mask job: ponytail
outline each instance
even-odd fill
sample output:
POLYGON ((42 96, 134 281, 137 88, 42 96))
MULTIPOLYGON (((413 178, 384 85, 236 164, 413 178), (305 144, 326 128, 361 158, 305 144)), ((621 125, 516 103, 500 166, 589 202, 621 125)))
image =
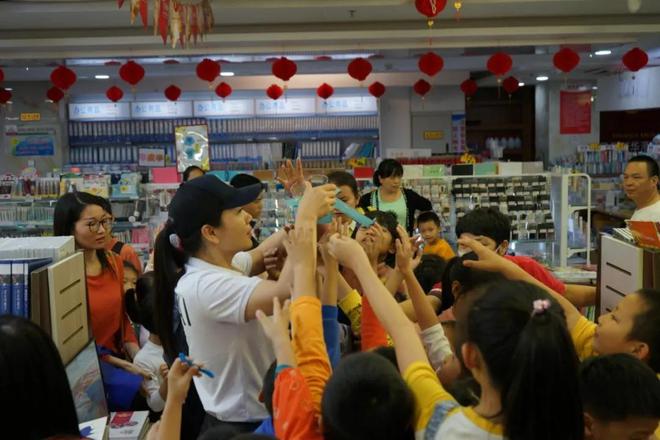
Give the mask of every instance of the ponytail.
POLYGON ((469 311, 467 322, 462 327, 464 340, 477 346, 485 362, 491 384, 500 391, 504 426, 504 437, 510 440, 534 439, 539 440, 563 439, 570 440, 583 439, 583 414, 578 382, 578 360, 561 307, 544 291, 538 287, 522 282, 506 281, 490 285, 469 311), (543 306, 539 309, 537 300, 542 300, 543 306))
POLYGON ((378 170, 376 170, 373 175, 373 182, 374 186, 379 187, 381 186, 381 184, 378 170))

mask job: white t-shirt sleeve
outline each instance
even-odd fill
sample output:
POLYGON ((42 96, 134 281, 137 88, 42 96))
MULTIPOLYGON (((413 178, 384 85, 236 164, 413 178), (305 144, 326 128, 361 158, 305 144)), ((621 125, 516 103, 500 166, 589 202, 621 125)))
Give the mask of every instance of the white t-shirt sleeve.
POLYGON ((238 270, 246 276, 250 276, 251 271, 253 263, 251 254, 248 252, 239 252, 234 255, 232 262, 232 266, 238 270))
POLYGON ((439 323, 426 329, 421 332, 422 341, 428 355, 431 365, 436 372, 440 370, 446 357, 452 354, 451 346, 444 332, 442 325, 439 323))
POLYGON ((197 299, 202 307, 210 316, 213 320, 234 323, 245 323, 245 311, 249 300, 256 286, 263 280, 257 277, 249 277, 237 274, 235 275, 228 273, 219 272, 214 274, 210 273, 200 277, 197 294, 197 299))
POLYGON ((150 409, 156 412, 163 412, 165 403, 160 394, 160 382, 158 379, 160 376, 159 366, 156 366, 157 362, 161 364, 165 363, 163 359, 158 359, 141 350, 136 356, 133 363, 137 366, 147 371, 152 374, 152 379, 146 380, 144 381, 144 385, 147 392, 147 403, 150 409))

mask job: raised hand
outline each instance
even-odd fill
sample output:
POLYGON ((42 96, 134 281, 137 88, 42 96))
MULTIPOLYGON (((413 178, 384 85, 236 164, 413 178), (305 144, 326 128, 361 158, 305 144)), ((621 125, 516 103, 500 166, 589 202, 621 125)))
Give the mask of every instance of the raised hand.
POLYGON ((190 382, 193 376, 202 376, 197 365, 190 366, 177 358, 172 365, 167 375, 168 387, 168 400, 171 399, 176 402, 181 403, 184 401, 188 393, 190 382))
POLYGON ((263 311, 259 310, 256 313, 257 318, 265 333, 273 342, 280 341, 283 339, 289 340, 290 306, 290 300, 286 300, 282 306, 278 298, 276 296, 273 300, 273 314, 271 317, 267 316, 263 311))
POLYGON ((333 184, 327 184, 315 187, 312 187, 309 182, 304 182, 306 189, 302 198, 299 204, 296 221, 300 219, 311 219, 315 220, 333 211, 336 198, 336 186, 333 184))
POLYGON ((301 266, 315 270, 316 252, 316 225, 305 224, 290 231, 284 242, 284 245, 288 256, 287 257, 293 265, 294 270, 301 266))
POLYGON ((282 184, 287 192, 291 193, 293 188, 304 184, 304 176, 301 159, 299 157, 296 161, 296 166, 294 167, 290 159, 280 166, 276 180, 282 184))
POLYGON ((467 260, 463 261, 463 266, 489 272, 499 272, 508 277, 517 275, 521 269, 514 263, 502 257, 494 251, 487 248, 478 241, 473 239, 465 238, 458 239, 459 246, 467 247, 473 251, 477 256, 479 260, 467 260))
POLYGON ((414 250, 409 237, 405 229, 401 225, 397 225, 397 231, 400 238, 396 240, 396 265, 398 270, 403 273, 414 270, 413 264, 414 258, 414 250))
POLYGON ((352 239, 335 234, 330 239, 328 244, 330 253, 336 258, 342 266, 345 266, 354 270, 361 261, 366 261, 368 264, 368 259, 363 248, 362 248, 358 242, 352 239))

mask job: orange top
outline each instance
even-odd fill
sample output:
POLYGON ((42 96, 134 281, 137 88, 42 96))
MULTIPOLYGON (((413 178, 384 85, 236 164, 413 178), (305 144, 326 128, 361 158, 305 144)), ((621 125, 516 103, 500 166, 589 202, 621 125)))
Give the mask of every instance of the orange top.
POLYGON ((362 322, 361 345, 362 352, 368 351, 383 346, 388 346, 388 338, 387 333, 370 305, 367 296, 362 296, 362 322))
POLYGON ((447 242, 443 239, 439 238, 435 244, 431 245, 425 245, 424 247, 423 254, 431 254, 436 255, 442 258, 446 261, 448 261, 455 257, 455 253, 447 242))
MULTIPOLYGON (((128 244, 124 243, 122 247, 119 255, 122 261, 130 262, 138 271, 138 276, 142 274, 142 263, 138 255, 133 247, 128 244)), ((111 251, 115 244, 119 242, 118 238, 113 237, 106 246, 106 250, 111 251)))
POLYGON ((137 344, 137 339, 129 319, 125 312, 124 306, 123 277, 123 267, 118 256, 107 252, 109 262, 111 267, 105 267, 99 276, 87 276, 88 305, 90 312, 92 331, 97 344, 119 354, 123 351, 120 343, 123 328, 123 343, 132 342, 137 344))

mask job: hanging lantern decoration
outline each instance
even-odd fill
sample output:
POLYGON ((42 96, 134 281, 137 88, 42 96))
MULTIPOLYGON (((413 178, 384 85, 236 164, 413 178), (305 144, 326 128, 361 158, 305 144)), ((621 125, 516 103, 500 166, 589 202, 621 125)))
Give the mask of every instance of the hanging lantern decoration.
POLYGON ((63 91, 56 87, 51 87, 47 92, 46 94, 48 99, 49 99, 55 103, 59 103, 64 97, 64 95, 63 91))
POLYGON ((4 72, 0 67, 0 82, 4 81, 4 72))
POLYGON ((319 55, 321 56, 316 56, 315 59, 317 61, 331 61, 333 57, 325 55, 319 55))
POLYGON ((11 99, 12 97, 12 93, 4 88, 0 88, 0 104, 4 105, 8 103, 11 99))
POLYGON ((118 61, 114 60, 109 60, 111 61, 107 61, 103 64, 106 66, 119 66, 122 64, 118 61))
POLYGON ((353 78, 361 82, 365 80, 372 71, 373 67, 371 63, 367 60, 361 57, 358 57, 349 63, 347 70, 349 75, 353 78))
MULTIPOLYGON (((639 48, 634 48, 625 53, 622 60, 627 69, 633 72, 637 72, 648 64, 648 57, 647 53, 643 50, 639 48)), ((634 80, 634 74, 633 77, 634 80)))
POLYGON ((216 88, 215 91, 216 95, 223 99, 223 100, 232 94, 233 91, 231 86, 225 82, 221 82, 216 88))
POLYGON ((326 83, 323 83, 322 85, 317 88, 317 95, 324 100, 326 100, 332 96, 334 92, 334 88, 330 85, 326 83))
POLYGON ((505 79, 504 79, 502 84, 504 89, 508 94, 510 99, 512 94, 516 92, 519 88, 519 80, 512 76, 510 76, 505 79))
POLYGON ((415 0, 415 6, 418 12, 423 15, 427 17, 427 22, 429 29, 433 26, 435 17, 445 8, 447 0, 415 0))
POLYGON ((487 69, 494 75, 498 77, 498 81, 499 83, 499 78, 507 73, 511 70, 513 63, 512 58, 508 54, 501 52, 497 52, 490 57, 487 62, 487 69))
POLYGON ((455 15, 456 21, 460 21, 460 14, 462 6, 462 0, 455 0, 453 5, 456 12, 455 15))
POLYGON ((164 94, 167 99, 171 101, 177 101, 179 98, 181 94, 181 89, 175 85, 170 85, 164 90, 164 94))
POLYGON ((386 87, 381 83, 377 81, 371 84, 368 89, 370 94, 376 98, 378 99, 383 96, 386 91, 386 87))
POLYGON ((122 79, 126 82, 131 85, 134 91, 136 85, 144 78, 145 72, 144 68, 139 64, 131 60, 121 66, 119 70, 119 74, 122 79))
POLYGON ((219 63, 210 59, 206 58, 197 64, 196 69, 196 73, 199 78, 210 83, 212 83, 219 76, 221 71, 221 67, 219 63))
POLYGON ((444 61, 442 57, 433 52, 428 52, 421 56, 418 63, 419 70, 427 75, 432 77, 439 73, 443 69, 444 65, 444 61))
POLYGON ((553 63, 556 68, 566 74, 567 74, 576 68, 580 62, 580 58, 579 54, 572 49, 568 48, 563 48, 553 56, 553 63))
POLYGON ((425 79, 420 79, 414 84, 413 88, 416 94, 417 93, 423 100, 425 96, 431 89, 431 84, 424 80, 425 79))
POLYGON ((116 103, 122 99, 124 94, 123 93, 122 89, 116 86, 111 86, 113 87, 108 88, 106 92, 106 97, 111 101, 116 103))
POLYGON ((281 97, 283 93, 283 89, 279 86, 275 84, 274 84, 267 88, 266 93, 268 97, 274 100, 276 100, 280 98, 281 97))
POLYGON ((297 64, 285 57, 280 58, 275 60, 272 65, 272 74, 276 77, 285 82, 289 81, 297 72, 297 64))
POLYGON ((59 66, 51 72, 50 78, 52 83, 58 88, 62 90, 66 91, 77 81, 77 77, 74 71, 64 66, 59 66))
POLYGON ((473 96, 475 95, 478 89, 478 86, 476 81, 472 79, 467 79, 462 82, 460 86, 461 90, 464 94, 468 100, 473 96))

